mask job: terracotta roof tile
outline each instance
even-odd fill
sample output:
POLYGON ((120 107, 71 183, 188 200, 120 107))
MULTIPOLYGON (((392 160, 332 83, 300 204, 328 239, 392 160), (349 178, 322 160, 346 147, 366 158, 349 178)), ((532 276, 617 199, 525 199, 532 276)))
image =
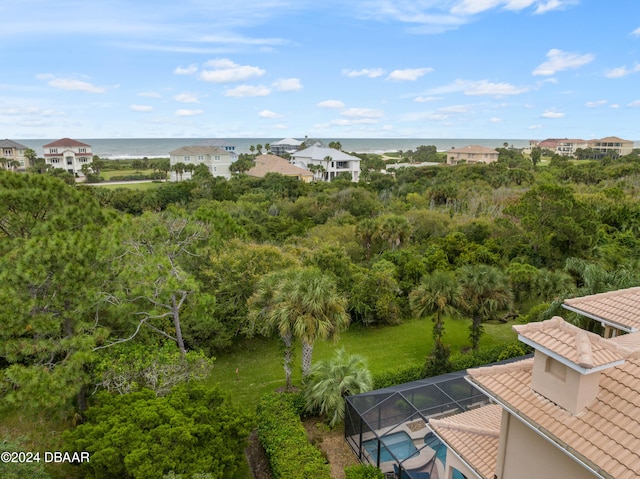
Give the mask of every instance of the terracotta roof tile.
POLYGON ((68 138, 63 138, 53 142, 43 145, 43 148, 56 147, 74 147, 83 146, 87 147, 91 145, 75 140, 68 138))
POLYGON ((640 287, 636 287, 614 291, 576 298, 568 299, 564 300, 564 306, 581 314, 627 328, 632 331, 636 331, 640 330, 640 287))
POLYGON ((499 443, 499 436, 502 413, 501 405, 493 404, 438 420, 429 420, 429 427, 463 458, 473 469, 483 477, 487 479, 493 478, 496 467, 499 443))
POLYGON ((637 478, 640 464, 640 352, 635 352, 626 356, 624 363, 602 371, 600 381, 601 389, 594 401, 579 414, 575 416, 533 391, 530 386, 533 358, 503 366, 497 366, 469 371, 471 381, 506 406, 523 420, 542 431, 561 448, 568 448, 580 460, 591 467, 617 479, 637 478))
POLYGON ((623 359, 630 351, 618 344, 604 339, 597 335, 585 331, 565 321, 558 316, 546 321, 513 326, 514 330, 527 342, 535 344, 550 351, 583 368, 588 369, 615 363, 623 359))
POLYGON ((268 173, 278 173, 287 176, 308 177, 312 177, 313 173, 303 168, 290 164, 288 160, 275 155, 260 155, 255 158, 255 166, 246 172, 250 176, 259 177, 263 177, 268 173))

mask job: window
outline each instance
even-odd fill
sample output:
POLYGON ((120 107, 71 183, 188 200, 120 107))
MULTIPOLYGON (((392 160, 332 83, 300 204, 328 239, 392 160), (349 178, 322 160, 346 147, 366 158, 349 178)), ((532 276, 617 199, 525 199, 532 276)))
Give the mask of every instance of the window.
POLYGON ((57 148, 50 148, 49 153, 54 154, 58 153, 57 152, 57 148))
POLYGON ((184 161, 186 162, 190 162, 190 156, 184 156, 184 161))
POLYGON ((197 158, 198 161, 200 162, 204 161, 204 159, 203 155, 198 155, 197 158))
POLYGON ((12 150, 10 149, 5 149, 4 152, 4 156, 12 156, 12 150))
POLYGON ((220 161, 221 159, 220 155, 215 155, 214 158, 215 161, 220 161))
POLYGON ((73 165, 73 157, 66 157, 66 164, 69 165, 73 165))
POLYGON ((50 160, 51 164, 57 164, 59 163, 59 159, 58 158, 54 158, 50 160))
POLYGON ((213 168, 213 172, 217 172, 217 167, 214 166, 213 168))
POLYGON ((79 148, 79 153, 86 153, 86 148, 79 148))

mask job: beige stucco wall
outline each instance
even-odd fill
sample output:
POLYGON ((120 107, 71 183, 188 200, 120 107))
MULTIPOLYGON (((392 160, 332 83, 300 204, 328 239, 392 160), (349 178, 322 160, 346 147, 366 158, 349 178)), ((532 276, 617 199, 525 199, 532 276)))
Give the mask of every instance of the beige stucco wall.
POLYGON ((547 441, 516 418, 505 412, 502 422, 501 438, 506 439, 501 444, 504 454, 499 452, 496 479, 532 479, 551 478, 574 479, 587 479, 597 477, 547 441))

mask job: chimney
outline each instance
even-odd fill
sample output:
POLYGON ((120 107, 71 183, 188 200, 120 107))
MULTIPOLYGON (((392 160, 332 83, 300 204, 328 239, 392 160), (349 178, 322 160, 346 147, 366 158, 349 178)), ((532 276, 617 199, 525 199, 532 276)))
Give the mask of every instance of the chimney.
POLYGON ((533 390, 574 415, 580 414, 598 395, 600 388, 600 376, 602 371, 622 364, 629 351, 615 343, 590 332, 585 331, 565 321, 558 316, 546 321, 514 326, 519 340, 535 349, 531 385, 533 390))

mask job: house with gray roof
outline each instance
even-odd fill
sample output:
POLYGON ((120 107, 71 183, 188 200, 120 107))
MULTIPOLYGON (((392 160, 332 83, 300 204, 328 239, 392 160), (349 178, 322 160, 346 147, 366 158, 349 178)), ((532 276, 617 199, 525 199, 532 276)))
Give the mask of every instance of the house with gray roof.
POLYGON ((28 166, 26 157, 25 156, 25 151, 29 148, 9 139, 0 140, 0 157, 6 160, 3 165, 0 166, 9 169, 13 168, 9 166, 13 161, 18 163, 17 169, 24 170, 28 166))
POLYGON ((231 178, 230 166, 237 158, 235 152, 212 146, 203 146, 195 145, 193 146, 184 146, 169 152, 170 158, 171 172, 170 177, 171 181, 178 181, 191 179, 192 175, 191 168, 201 164, 206 165, 210 173, 215 177, 221 176, 227 179, 231 178), (175 165, 184 165, 183 171, 175 171, 175 165))
POLYGON ((314 172, 316 180, 323 181, 330 181, 340 174, 345 173, 349 174, 353 182, 359 181, 360 173, 360 158, 353 156, 332 148, 323 147, 316 144, 315 145, 292 154, 290 162, 295 165, 314 172))

